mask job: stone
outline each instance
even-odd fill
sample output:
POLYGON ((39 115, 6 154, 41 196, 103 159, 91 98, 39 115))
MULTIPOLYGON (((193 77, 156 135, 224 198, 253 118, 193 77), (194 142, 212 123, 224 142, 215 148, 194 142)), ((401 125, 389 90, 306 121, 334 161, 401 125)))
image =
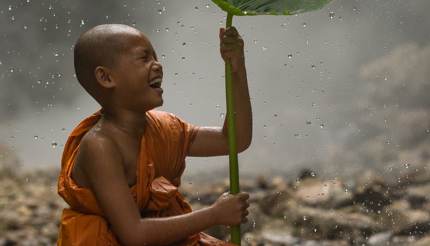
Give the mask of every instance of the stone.
POLYGON ((337 180, 321 181, 317 179, 306 179, 297 186, 295 194, 295 198, 306 205, 313 206, 328 208, 336 208, 351 204, 352 202, 352 194, 346 190, 346 188, 341 182, 337 180))
POLYGON ((379 218, 385 228, 392 230, 396 234, 405 235, 418 234, 422 234, 430 230, 430 214, 424 210, 412 209, 409 204, 406 200, 399 200, 388 206, 384 208, 383 213, 381 213, 381 217, 379 218))
POLYGON ((393 233, 390 231, 386 232, 377 233, 371 236, 368 241, 368 245, 373 246, 378 246, 389 245, 391 237, 392 237, 393 233))

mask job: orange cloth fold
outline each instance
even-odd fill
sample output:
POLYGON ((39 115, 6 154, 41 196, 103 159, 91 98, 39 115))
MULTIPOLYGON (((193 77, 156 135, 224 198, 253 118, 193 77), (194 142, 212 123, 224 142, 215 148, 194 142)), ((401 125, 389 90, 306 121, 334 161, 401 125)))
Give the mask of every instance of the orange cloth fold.
MULTIPOLYGON (((178 190, 180 183, 181 176, 185 168, 185 159, 190 143, 195 136, 197 128, 187 123, 170 113, 158 111, 150 111, 146 113, 147 119, 147 126, 140 143, 141 147, 137 165, 137 183, 129 189, 140 210, 142 217, 168 217, 192 212, 191 206, 185 200, 178 190)), ((61 165, 61 170, 58 180, 58 194, 67 202, 70 207, 63 210, 60 223, 59 236, 57 245, 64 246, 109 245, 116 246, 120 244, 111 230, 108 222, 104 216, 91 190, 77 185, 71 177, 71 173, 81 138, 97 123, 101 116, 100 110, 82 121, 71 133, 64 148, 61 165)), ((233 245, 201 232, 170 245, 190 246, 195 245, 233 245)))

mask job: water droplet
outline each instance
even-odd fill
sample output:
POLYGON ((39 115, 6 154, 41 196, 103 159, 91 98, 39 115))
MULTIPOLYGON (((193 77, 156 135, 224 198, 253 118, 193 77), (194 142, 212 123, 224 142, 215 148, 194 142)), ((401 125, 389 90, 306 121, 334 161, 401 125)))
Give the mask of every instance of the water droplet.
POLYGON ((405 163, 404 165, 407 170, 410 166, 410 164, 409 163, 405 163))
POLYGON ((182 60, 185 60, 187 58, 185 57, 181 57, 182 60))
POLYGON ((322 129, 326 126, 322 123, 320 125, 321 130, 322 129))
POLYGON ((80 27, 83 27, 85 25, 85 21, 82 19, 81 18, 80 27))
POLYGON ((197 6, 195 6, 194 9, 197 10, 200 8, 197 6))
POLYGON ((167 58, 166 57, 166 55, 162 54, 161 57, 163 59, 167 58))
POLYGON ((38 140, 38 136, 36 134, 34 137, 35 140, 38 140))
POLYGON ((286 23, 282 23, 279 25, 283 28, 286 28, 287 26, 287 24, 286 23))
POLYGON ((221 113, 220 116, 221 119, 224 119, 225 115, 224 113, 221 113))
POLYGON ((54 150, 58 145, 58 143, 56 142, 52 142, 51 145, 51 146, 54 150))
POLYGON ((268 50, 267 49, 267 47, 263 46, 262 49, 264 51, 268 50))
POLYGON ((288 54, 288 58, 291 59, 292 59, 293 55, 292 54, 288 54))
POLYGON ((276 113, 272 116, 277 117, 278 117, 278 113, 277 115, 276 113))
POLYGON ((49 5, 48 8, 48 10, 52 10, 53 9, 52 5, 49 5))
POLYGON ((313 230, 316 234, 317 230, 315 227, 313 230))
POLYGON ((28 28, 25 24, 23 27, 24 30, 27 30, 28 28))
POLYGON ((169 28, 167 26, 165 29, 166 32, 169 32, 169 28))
POLYGON ((359 10, 358 8, 354 6, 352 10, 354 10, 352 11, 356 13, 360 11, 359 10))
POLYGON ((210 5, 208 4, 205 5, 206 8, 210 8, 210 5))
POLYGON ((307 27, 307 23, 305 22, 303 22, 302 25, 304 28, 307 27))
POLYGON ((314 71, 316 69, 316 65, 312 64, 311 67, 314 71))
POLYGON ((175 76, 179 75, 177 74, 179 73, 174 73, 175 76))
POLYGON ((186 42, 184 42, 183 41, 182 46, 185 46, 186 44, 186 42))
POLYGON ((12 11, 12 6, 10 4, 8 7, 9 12, 10 11, 12 11))
POLYGON ((329 12, 329 17, 330 19, 334 19, 335 15, 335 13, 333 12, 329 12))
POLYGON ((258 40, 253 40, 253 43, 256 44, 258 43, 258 40))
POLYGON ((158 11, 159 16, 160 15, 161 15, 163 11, 160 9, 158 11))
MULTIPOLYGON (((426 129, 425 131, 426 133, 430 133, 430 129, 426 129)), ((0 62, 0 64, 1 64, 1 63, 0 62)))
POLYGON ((303 216, 303 220, 306 221, 307 219, 307 217, 305 216, 303 216))
POLYGON ((220 105, 218 103, 216 106, 216 109, 220 109, 220 105))
POLYGON ((308 125, 311 125, 313 123, 310 121, 306 121, 307 126, 308 125))

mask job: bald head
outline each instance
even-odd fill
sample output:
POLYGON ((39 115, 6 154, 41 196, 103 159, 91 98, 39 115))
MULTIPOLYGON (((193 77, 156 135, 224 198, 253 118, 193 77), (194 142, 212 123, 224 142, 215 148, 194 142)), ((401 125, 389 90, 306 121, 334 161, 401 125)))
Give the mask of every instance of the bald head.
POLYGON ((144 35, 140 31, 130 26, 118 24, 106 24, 97 26, 83 33, 76 42, 74 49, 74 60, 75 72, 78 80, 88 93, 89 93, 100 103, 100 92, 94 73, 97 66, 103 66, 109 68, 114 68, 121 53, 128 47, 129 37, 144 35))

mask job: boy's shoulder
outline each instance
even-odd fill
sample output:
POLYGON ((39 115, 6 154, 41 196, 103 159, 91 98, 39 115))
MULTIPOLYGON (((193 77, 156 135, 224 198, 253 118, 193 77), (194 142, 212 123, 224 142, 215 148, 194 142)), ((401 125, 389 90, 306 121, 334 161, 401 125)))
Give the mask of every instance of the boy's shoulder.
POLYGON ((179 117, 172 113, 164 111, 155 110, 151 110, 147 112, 147 116, 148 115, 150 120, 157 125, 162 126, 169 127, 176 126, 180 126, 184 124, 185 122, 179 117))
POLYGON ((147 112, 148 115, 153 118, 157 120, 173 120, 177 119, 177 116, 174 114, 169 112, 157 110, 151 110, 147 112))
POLYGON ((78 151, 77 151, 75 163, 72 170, 72 177, 79 186, 88 188, 90 186, 87 177, 89 173, 98 173, 95 171, 101 168, 107 168, 108 165, 120 165, 121 163, 122 154, 113 136, 101 130, 92 129, 84 135, 80 141, 78 151))

